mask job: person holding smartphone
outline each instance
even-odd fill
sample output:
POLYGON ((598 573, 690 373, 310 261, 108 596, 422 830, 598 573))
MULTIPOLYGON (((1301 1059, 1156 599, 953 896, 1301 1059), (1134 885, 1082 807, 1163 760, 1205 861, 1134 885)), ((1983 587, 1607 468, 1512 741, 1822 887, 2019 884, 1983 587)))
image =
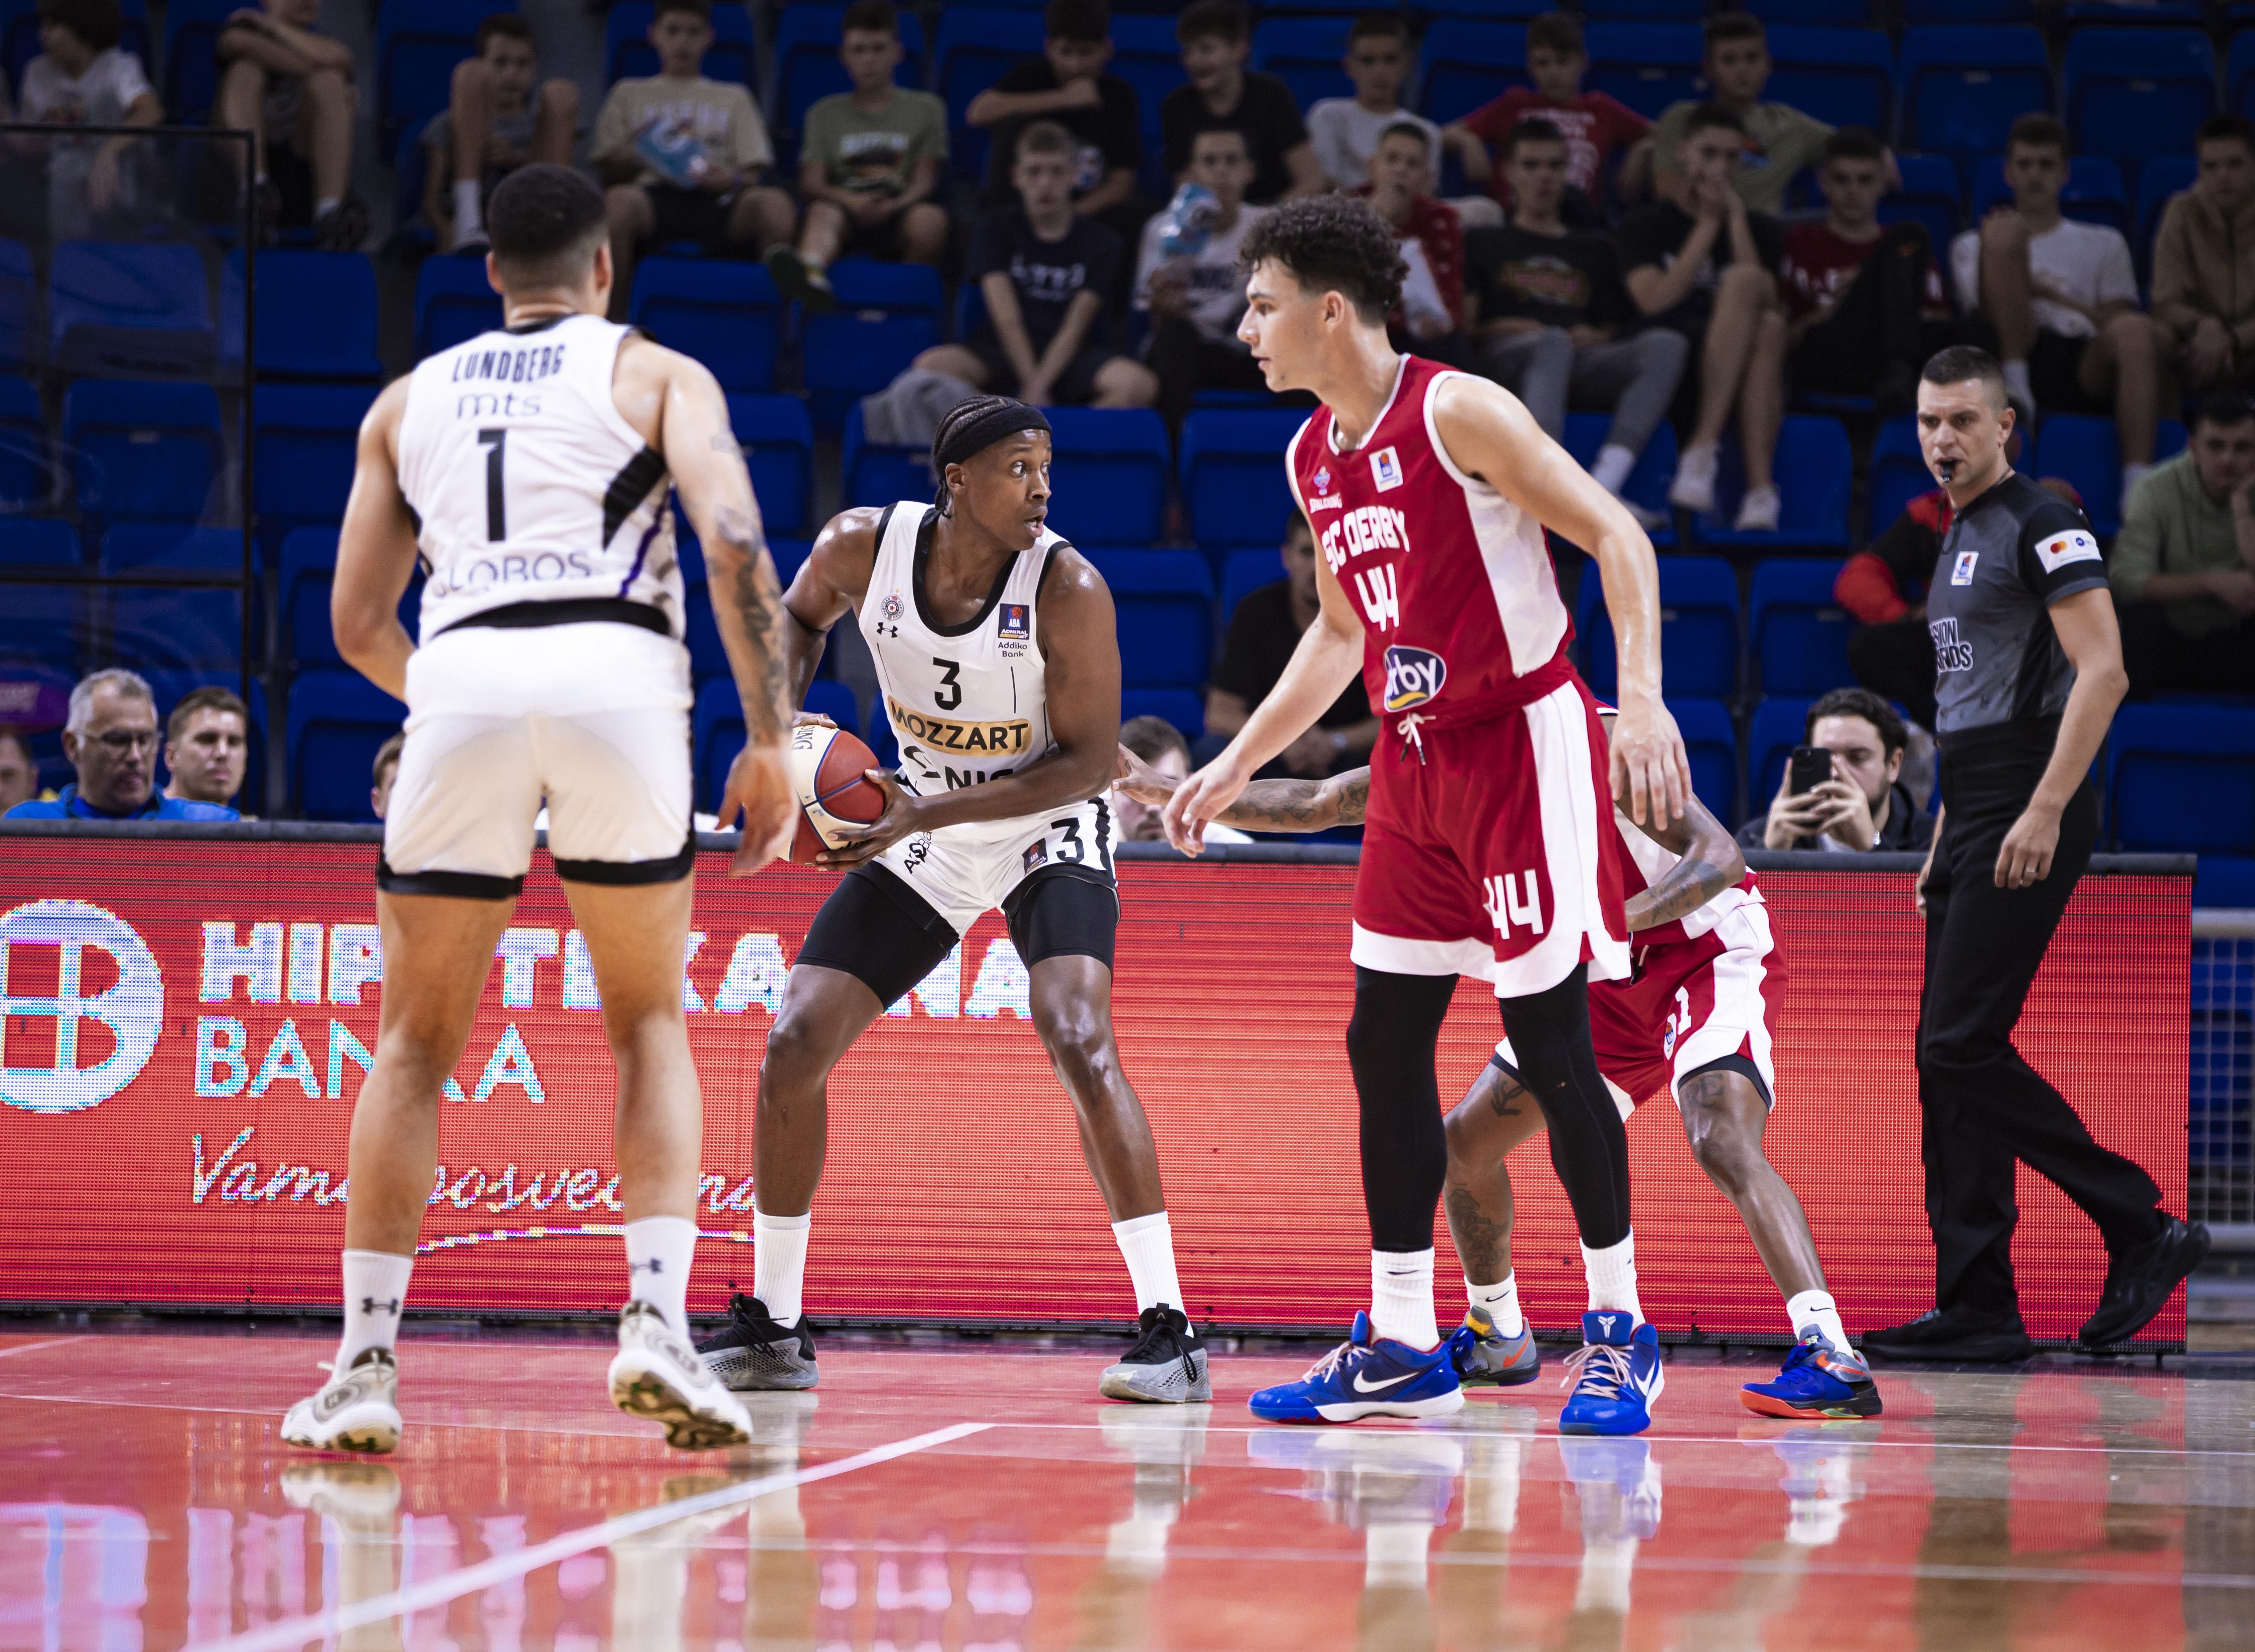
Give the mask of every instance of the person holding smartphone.
POLYGON ((1935 819, 1920 808, 1900 777, 1908 736, 1907 726, 1886 699, 1865 688, 1842 688, 1830 692, 1809 706, 1802 744, 1794 749, 1768 812, 1745 823, 1737 834, 1741 847, 1780 850, 1919 852, 1930 847, 1935 819))

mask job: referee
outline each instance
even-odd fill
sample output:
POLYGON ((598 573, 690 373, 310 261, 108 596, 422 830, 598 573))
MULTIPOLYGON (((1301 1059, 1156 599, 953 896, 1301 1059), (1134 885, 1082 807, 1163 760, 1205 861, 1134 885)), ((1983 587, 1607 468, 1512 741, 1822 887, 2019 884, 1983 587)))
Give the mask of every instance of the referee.
POLYGON ((1927 1210, 1936 1250, 1935 1308, 1908 1324, 1866 1335, 1864 1351, 1884 1358, 1960 1361, 2014 1361, 2034 1351, 2018 1310, 2009 1250, 2016 1220, 2014 1164, 2020 1160, 2059 1187, 2098 1227, 2111 1262, 2099 1305, 2078 1334, 2085 1348, 2122 1344, 2153 1317, 2209 1248, 2207 1229, 2168 1217, 2146 1170, 2096 1142, 2069 1102, 2020 1056, 2011 1039, 2027 991, 2095 843, 2097 803, 2087 775, 2127 685, 2100 546, 2081 512, 2012 469, 2005 453, 2013 424, 1999 363, 1981 349, 1956 347, 1936 354, 1923 369, 1916 408, 1924 458, 1955 510, 1928 594, 1927 619, 1935 643, 1942 819, 1920 883, 1928 937, 1917 1053, 1927 1210))

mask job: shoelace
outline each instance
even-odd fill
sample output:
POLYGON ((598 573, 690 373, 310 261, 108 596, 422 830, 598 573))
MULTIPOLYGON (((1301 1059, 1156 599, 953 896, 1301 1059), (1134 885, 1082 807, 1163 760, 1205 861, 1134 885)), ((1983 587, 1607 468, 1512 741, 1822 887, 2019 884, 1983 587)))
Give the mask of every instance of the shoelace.
POLYGON ((1372 1351, 1363 1345, 1348 1341, 1337 1346, 1310 1367, 1303 1380, 1312 1382, 1330 1377, 1360 1357, 1366 1356, 1372 1351))
POLYGON ((1130 1363, 1161 1363, 1156 1355, 1162 1341, 1172 1350, 1172 1357, 1187 1364, 1191 1352, 1172 1316, 1163 1312, 1149 1330, 1142 1334, 1129 1357, 1130 1363))
POLYGON ((784 1329, 763 1311, 754 1313, 754 1300, 739 1291, 731 1295, 729 1311, 732 1322, 762 1351, 773 1354, 776 1346, 775 1333, 784 1329))
POLYGON ((1559 1388, 1578 1393, 1585 1383, 1598 1397, 1618 1399, 1632 1383, 1633 1369, 1628 1352, 1606 1345, 1587 1343, 1567 1358, 1559 1388))
POLYGON ((1422 739, 1422 724, 1430 719, 1427 714, 1413 712, 1402 714, 1397 724, 1397 732, 1404 742, 1403 751, 1405 756, 1413 747, 1422 765, 1426 760, 1426 754, 1422 739))

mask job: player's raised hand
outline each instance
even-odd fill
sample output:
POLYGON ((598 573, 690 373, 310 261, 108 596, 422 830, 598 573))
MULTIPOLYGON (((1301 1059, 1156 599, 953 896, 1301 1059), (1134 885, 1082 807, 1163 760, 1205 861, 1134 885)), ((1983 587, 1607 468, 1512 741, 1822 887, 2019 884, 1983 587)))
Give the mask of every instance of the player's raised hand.
POLYGON ((741 840, 730 865, 732 876, 748 876, 787 853, 798 820, 798 808, 783 748, 779 744, 748 743, 732 763, 716 817, 722 830, 741 816, 741 840))
POLYGON ((1113 781, 1115 788, 1137 802, 1152 806, 1163 805, 1177 789, 1177 784, 1152 769, 1130 749, 1120 744, 1117 749, 1113 781))
POLYGON ((922 800, 904 790, 893 774, 874 767, 864 771, 864 777, 884 793, 885 807, 878 818, 866 826, 841 829, 847 841, 836 848, 826 848, 817 855, 815 864, 842 872, 868 861, 901 840, 924 828, 917 815, 922 800))
POLYGON ((1611 775, 1614 797, 1626 797, 1628 816, 1636 825, 1666 826, 1684 815, 1691 789, 1687 751, 1675 721, 1657 695, 1623 697, 1610 737, 1611 775))
POLYGON ((1160 819, 1169 842, 1183 854, 1195 856, 1203 851, 1205 829, 1241 795, 1248 777, 1237 771, 1226 755, 1192 775, 1167 799, 1160 819))

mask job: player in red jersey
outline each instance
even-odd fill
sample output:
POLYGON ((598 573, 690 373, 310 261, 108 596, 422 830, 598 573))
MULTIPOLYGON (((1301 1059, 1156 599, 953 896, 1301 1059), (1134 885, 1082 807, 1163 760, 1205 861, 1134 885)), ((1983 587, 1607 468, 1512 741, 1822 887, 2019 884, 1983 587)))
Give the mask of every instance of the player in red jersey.
POLYGON ((1390 725, 1377 753, 1354 906, 1356 1007, 1346 1037, 1360 1108, 1362 1176, 1373 1236, 1373 1308, 1347 1344, 1300 1381, 1255 1395, 1255 1414, 1283 1421, 1440 1413, 1463 1402, 1433 1318, 1431 1233, 1447 1164, 1432 1059, 1458 973, 1492 977, 1521 1071, 1549 1124, 1552 1159, 1577 1217, 1591 1290, 1579 1382, 1560 1420, 1568 1431, 1640 1432, 1661 1382, 1656 1340, 1636 1305, 1625 1133, 1591 1051, 1585 965, 1601 980, 1629 973, 1620 866, 1599 805, 1618 792, 1638 820, 1679 818, 1690 787, 1682 742, 1660 697, 1656 570, 1649 541, 1626 510, 1542 432, 1518 400, 1498 386, 1392 350, 1384 326, 1405 271, 1389 229, 1363 202, 1334 196, 1286 203, 1247 234, 1247 311, 1240 330, 1273 390, 1310 390, 1324 403, 1290 444, 1287 475, 1317 541, 1320 609, 1281 680, 1221 756, 1184 784, 1163 817, 1170 840, 1188 854, 1260 767, 1312 724, 1359 670, 1390 725), (1621 699, 1609 783, 1595 707, 1564 654, 1570 630, 1542 535, 1547 527, 1592 552, 1602 571, 1617 642, 1621 699))

